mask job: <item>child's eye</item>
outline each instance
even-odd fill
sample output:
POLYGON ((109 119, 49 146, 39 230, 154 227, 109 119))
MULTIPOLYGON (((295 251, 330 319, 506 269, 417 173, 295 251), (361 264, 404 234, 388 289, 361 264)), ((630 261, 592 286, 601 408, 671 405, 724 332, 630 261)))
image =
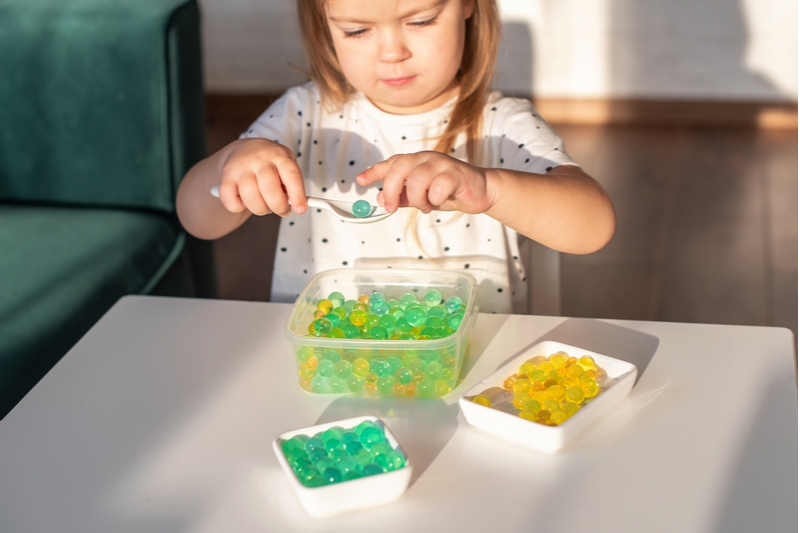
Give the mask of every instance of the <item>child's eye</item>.
POLYGON ((345 38, 355 37, 359 37, 365 34, 367 30, 365 29, 359 29, 357 30, 345 30, 344 33, 345 38))
POLYGON ((421 21, 415 21, 408 23, 412 26, 416 28, 419 28, 432 25, 436 23, 437 19, 437 17, 433 17, 433 18, 421 21))

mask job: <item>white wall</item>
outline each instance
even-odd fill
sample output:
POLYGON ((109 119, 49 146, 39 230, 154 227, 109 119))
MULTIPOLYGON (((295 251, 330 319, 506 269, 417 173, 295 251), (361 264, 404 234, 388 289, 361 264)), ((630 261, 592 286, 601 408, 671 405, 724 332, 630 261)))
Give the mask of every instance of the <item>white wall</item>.
MULTIPOLYGON (((798 82, 797 31, 798 9, 796 0, 500 0, 505 30, 495 85, 508 94, 532 94, 546 98, 601 98, 704 99, 755 101, 797 101, 798 82)), ((305 65, 295 21, 293 0, 199 0, 203 11, 206 81, 209 92, 279 92, 307 78, 288 64, 305 65)))

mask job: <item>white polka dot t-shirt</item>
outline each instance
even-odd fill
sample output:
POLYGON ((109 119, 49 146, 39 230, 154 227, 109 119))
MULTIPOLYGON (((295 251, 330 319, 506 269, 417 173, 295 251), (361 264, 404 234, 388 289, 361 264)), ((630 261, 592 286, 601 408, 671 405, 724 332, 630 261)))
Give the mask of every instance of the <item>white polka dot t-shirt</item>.
MULTIPOLYGON (((314 274, 334 268, 432 268, 463 271, 472 274, 478 282, 478 304, 481 312, 524 312, 526 304, 525 273, 519 254, 517 233, 488 216, 436 211, 426 215, 412 208, 404 208, 385 220, 372 224, 350 224, 339 220, 326 211, 310 208, 305 215, 292 214, 281 220, 272 285, 272 301, 293 302, 314 274)), ((255 121, 242 138, 257 137, 273 140, 294 150, 305 181, 306 195, 351 202, 363 198, 375 205, 381 182, 369 187, 358 186, 353 178, 363 170, 395 154, 432 150, 445 128, 455 100, 437 109, 417 115, 395 115, 381 111, 360 93, 338 110, 330 112, 321 105, 319 92, 314 82, 289 90, 255 121)), ((483 124, 482 167, 506 168, 540 174, 560 164, 573 164, 560 139, 526 100, 502 97, 499 93, 492 93, 484 110, 483 124)), ((466 161, 466 137, 462 134, 450 155, 466 161)))

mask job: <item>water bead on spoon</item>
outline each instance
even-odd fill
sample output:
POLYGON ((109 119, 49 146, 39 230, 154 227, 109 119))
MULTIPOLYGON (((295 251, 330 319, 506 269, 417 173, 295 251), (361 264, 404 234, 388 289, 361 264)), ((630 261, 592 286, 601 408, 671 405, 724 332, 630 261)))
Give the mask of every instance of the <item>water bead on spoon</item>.
POLYGON ((368 201, 364 200, 358 200, 352 204, 352 213, 355 217, 360 218, 364 218, 370 215, 372 211, 372 205, 368 201))

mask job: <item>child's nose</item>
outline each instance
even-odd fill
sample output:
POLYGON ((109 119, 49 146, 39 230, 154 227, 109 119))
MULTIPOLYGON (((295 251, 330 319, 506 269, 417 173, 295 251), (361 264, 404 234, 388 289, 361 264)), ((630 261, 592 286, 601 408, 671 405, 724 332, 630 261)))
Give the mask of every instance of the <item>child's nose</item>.
POLYGON ((392 63, 399 62, 407 59, 412 55, 406 44, 400 32, 388 31, 381 35, 379 46, 379 60, 383 62, 392 63))

